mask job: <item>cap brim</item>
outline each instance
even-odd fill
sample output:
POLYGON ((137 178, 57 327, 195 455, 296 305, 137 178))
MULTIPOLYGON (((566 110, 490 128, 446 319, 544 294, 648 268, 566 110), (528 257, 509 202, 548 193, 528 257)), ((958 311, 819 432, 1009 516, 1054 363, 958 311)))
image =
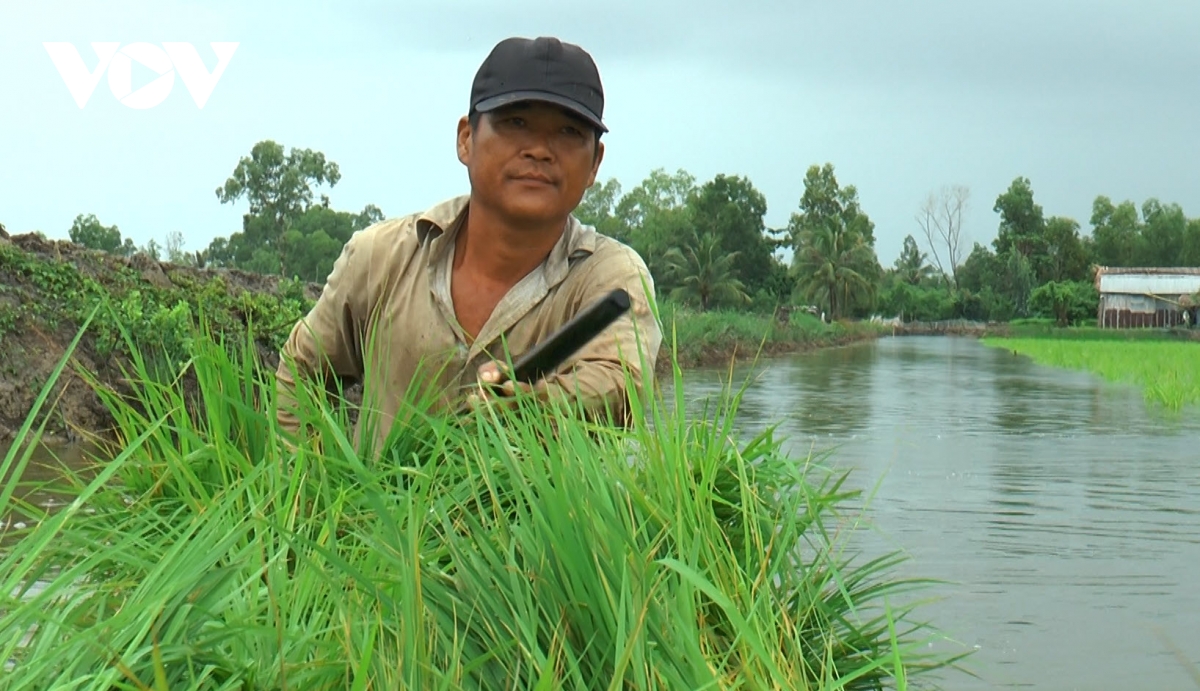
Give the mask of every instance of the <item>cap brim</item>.
POLYGON ((599 116, 583 105, 571 99, 554 94, 538 91, 515 91, 486 99, 476 104, 475 109, 480 112, 486 112, 518 102, 535 101, 545 102, 560 106, 574 113, 587 121, 602 132, 608 132, 608 128, 604 124, 599 116))

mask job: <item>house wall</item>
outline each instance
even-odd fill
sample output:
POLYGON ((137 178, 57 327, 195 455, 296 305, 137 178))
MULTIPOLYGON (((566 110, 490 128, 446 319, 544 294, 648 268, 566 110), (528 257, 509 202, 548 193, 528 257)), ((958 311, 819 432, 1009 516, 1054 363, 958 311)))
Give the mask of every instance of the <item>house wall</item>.
MULTIPOLYGON (((1098 321, 1101 328, 1128 328, 1171 327, 1195 323, 1196 311, 1192 310, 1189 320, 1185 320, 1184 311, 1177 305, 1157 297, 1142 295, 1105 293, 1100 296, 1098 321)), ((1181 294, 1162 296, 1177 302, 1181 294)))

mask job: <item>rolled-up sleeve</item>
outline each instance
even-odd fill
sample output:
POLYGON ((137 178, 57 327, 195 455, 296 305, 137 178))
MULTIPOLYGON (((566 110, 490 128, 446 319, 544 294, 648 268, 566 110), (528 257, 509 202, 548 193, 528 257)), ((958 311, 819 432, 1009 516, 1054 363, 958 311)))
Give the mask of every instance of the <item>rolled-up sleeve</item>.
POLYGON ((344 246, 327 279, 321 295, 307 315, 295 324, 280 353, 280 360, 276 373, 276 417, 282 431, 295 435, 299 429, 296 389, 298 377, 309 380, 335 375, 341 378, 360 379, 364 369, 362 340, 370 302, 370 265, 372 228, 355 233, 344 246))

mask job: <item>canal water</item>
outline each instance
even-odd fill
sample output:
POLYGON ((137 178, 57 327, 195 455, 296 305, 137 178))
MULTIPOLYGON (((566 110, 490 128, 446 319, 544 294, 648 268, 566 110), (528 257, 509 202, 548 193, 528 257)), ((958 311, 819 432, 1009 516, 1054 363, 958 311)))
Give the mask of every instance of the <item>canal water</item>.
MULTIPOLYGON (((929 592, 941 600, 920 610, 941 630, 973 653, 966 663, 979 679, 953 674, 942 678, 947 689, 1019 688, 1057 690, 1197 689, 1183 662, 1200 667, 1200 417, 1193 411, 1175 415, 1146 403, 1139 390, 1105 382, 1087 374, 1038 366, 1026 358, 962 337, 904 337, 771 360, 732 372, 734 385, 747 384, 737 423, 747 433, 775 423, 796 457, 830 449, 826 462, 852 470, 851 482, 868 492, 869 548, 904 549, 910 557, 904 573, 949 581, 929 592)), ((697 409, 730 381, 728 369, 688 373, 685 380, 688 405, 697 409)))

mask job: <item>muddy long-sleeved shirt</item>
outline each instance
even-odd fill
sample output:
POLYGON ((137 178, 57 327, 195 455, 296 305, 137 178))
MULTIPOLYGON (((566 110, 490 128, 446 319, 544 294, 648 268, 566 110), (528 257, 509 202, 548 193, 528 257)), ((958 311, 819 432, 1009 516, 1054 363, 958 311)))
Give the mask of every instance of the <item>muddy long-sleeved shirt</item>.
POLYGON ((363 381, 364 394, 358 425, 359 443, 369 439, 375 449, 383 441, 405 398, 428 397, 432 406, 447 409, 459 405, 476 381, 478 367, 491 360, 506 362, 505 345, 513 359, 557 329, 582 309, 617 287, 629 292, 632 309, 571 358, 561 369, 544 379, 552 396, 581 397, 592 411, 607 406, 618 413, 625 399, 626 374, 640 387, 651 378, 663 334, 648 305, 655 288, 643 259, 633 249, 570 218, 562 236, 545 261, 508 291, 472 343, 457 323, 450 290, 455 238, 465 218, 469 196, 445 200, 422 213, 386 220, 360 231, 346 243, 314 308, 290 331, 277 372, 278 420, 284 430, 295 434, 299 424, 294 410, 295 374, 308 378, 316 374, 363 381))

